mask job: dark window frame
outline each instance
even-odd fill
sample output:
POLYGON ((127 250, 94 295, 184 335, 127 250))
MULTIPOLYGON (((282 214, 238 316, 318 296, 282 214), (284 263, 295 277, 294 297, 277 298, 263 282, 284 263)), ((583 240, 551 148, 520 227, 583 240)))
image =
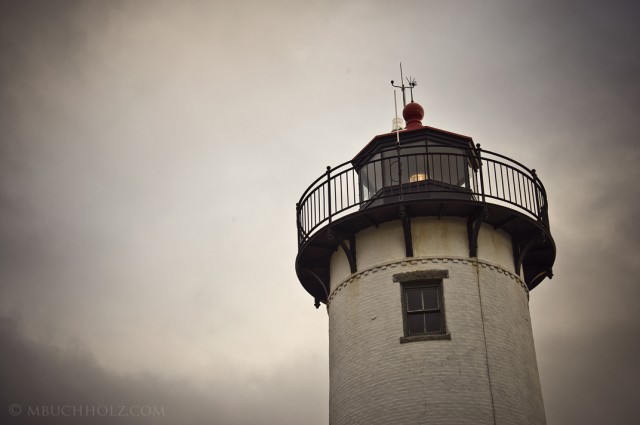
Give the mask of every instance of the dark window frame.
POLYGON ((401 301, 403 321, 403 336, 399 338, 401 343, 417 341, 440 340, 450 340, 451 336, 447 328, 443 279, 448 277, 448 270, 427 270, 394 275, 393 280, 400 283, 401 301), (425 307, 424 292, 420 291, 421 297, 421 309, 410 311, 408 304, 408 293, 419 289, 422 290, 428 290, 437 289, 438 309, 425 307), (427 331, 427 322, 424 322, 424 333, 409 333, 409 316, 423 315, 423 320, 427 320, 425 316, 434 313, 438 313, 440 322, 440 329, 436 331, 427 331))

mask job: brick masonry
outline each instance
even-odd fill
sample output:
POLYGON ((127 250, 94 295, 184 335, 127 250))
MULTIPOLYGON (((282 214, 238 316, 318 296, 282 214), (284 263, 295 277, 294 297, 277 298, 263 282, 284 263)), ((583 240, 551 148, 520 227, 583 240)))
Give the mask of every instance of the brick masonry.
MULTIPOLYGON (((332 281, 329 303, 330 367, 330 425, 421 424, 546 424, 528 308, 528 293, 521 279, 504 265, 458 256, 426 256, 379 263, 339 281, 332 281), (400 283, 394 282, 394 274, 430 270, 447 270, 449 274, 443 281, 446 324, 452 339, 399 343, 403 333, 400 283)), ((361 253, 377 247, 359 241, 358 249, 361 253)))

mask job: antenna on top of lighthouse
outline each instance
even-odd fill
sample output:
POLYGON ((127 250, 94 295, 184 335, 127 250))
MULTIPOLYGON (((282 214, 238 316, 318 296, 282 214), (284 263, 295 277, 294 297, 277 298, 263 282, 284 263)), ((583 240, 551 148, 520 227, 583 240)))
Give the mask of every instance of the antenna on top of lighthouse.
POLYGON ((403 75, 402 64, 400 64, 401 85, 396 85, 394 81, 395 80, 391 80, 391 85, 396 88, 400 88, 402 92, 403 100, 403 106, 406 106, 406 97, 405 90, 408 89, 410 90, 411 102, 413 102, 413 94, 412 90, 417 84, 415 78, 411 77, 406 77, 406 81, 408 85, 405 86, 405 79, 403 75))
POLYGON ((403 129, 404 127, 404 123, 403 119, 398 117, 397 105, 397 101, 396 90, 394 90, 394 99, 395 117, 393 120, 392 127, 392 131, 396 132, 396 145, 400 145, 399 135, 399 131, 403 129))

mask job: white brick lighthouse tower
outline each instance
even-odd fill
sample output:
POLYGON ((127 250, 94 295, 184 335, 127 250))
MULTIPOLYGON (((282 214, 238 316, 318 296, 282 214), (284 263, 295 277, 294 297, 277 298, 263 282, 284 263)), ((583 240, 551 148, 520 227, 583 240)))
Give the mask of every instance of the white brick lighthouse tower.
POLYGON ((352 160, 327 170, 305 191, 296 207, 299 247, 295 270, 304 288, 314 297, 317 305, 326 304, 329 315, 330 371, 330 425, 499 424, 546 424, 528 307, 529 291, 552 274, 556 248, 549 230, 547 196, 535 171, 505 156, 481 149, 471 138, 422 125, 423 108, 412 101, 403 110, 407 128, 374 137, 352 160))

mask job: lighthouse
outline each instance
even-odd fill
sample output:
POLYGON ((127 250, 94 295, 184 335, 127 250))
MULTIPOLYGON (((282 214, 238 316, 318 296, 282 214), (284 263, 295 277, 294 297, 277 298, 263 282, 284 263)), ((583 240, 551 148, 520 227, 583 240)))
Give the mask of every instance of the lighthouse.
POLYGON ((556 251, 549 225, 547 195, 536 171, 507 156, 484 149, 469 137, 425 125, 424 108, 413 100, 413 95, 402 111, 406 127, 396 117, 392 132, 376 136, 351 159, 335 167, 327 167, 303 193, 296 207, 298 246, 295 271, 304 289, 312 296, 316 307, 325 305, 329 315, 329 364, 330 382, 329 415, 331 425, 501 424, 546 424, 529 311, 530 292, 546 278, 551 278, 556 251))

